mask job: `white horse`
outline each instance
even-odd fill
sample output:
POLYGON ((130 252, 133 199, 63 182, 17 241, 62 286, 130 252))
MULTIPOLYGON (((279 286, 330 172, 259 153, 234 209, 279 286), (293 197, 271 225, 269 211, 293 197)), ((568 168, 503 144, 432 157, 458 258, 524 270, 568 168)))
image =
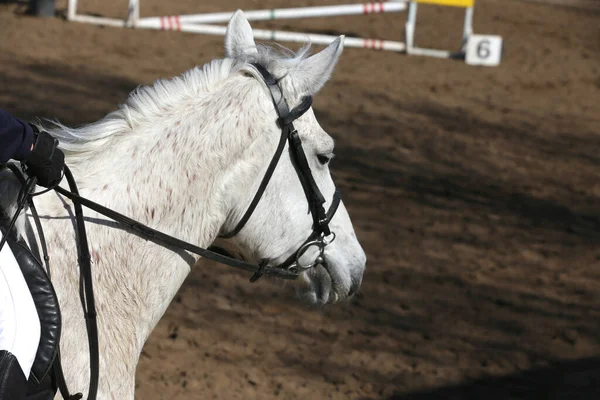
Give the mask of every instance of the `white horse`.
MULTIPOLYGON (((276 77, 291 108, 299 104, 303 96, 315 94, 328 80, 343 49, 343 36, 337 39, 321 52, 308 57, 305 49, 292 56, 277 55, 270 47, 256 47, 249 23, 239 10, 230 21, 225 39, 225 58, 213 61, 169 80, 162 80, 133 92, 124 105, 98 122, 74 129, 60 125, 50 130, 59 140, 82 195, 161 231, 204 247, 214 242, 220 233, 231 231, 249 206, 277 146, 281 131, 276 122, 277 115, 267 87, 251 62, 262 64, 276 77)), ((117 228, 104 217, 84 208, 90 245, 99 330, 100 372, 98 398, 133 399, 136 366, 144 344, 198 258, 190 253, 174 251, 117 228)), ((79 280, 72 203, 58 194, 52 192, 35 199, 45 232, 52 262, 52 278, 62 310, 61 356, 66 380, 71 392, 82 392, 86 398, 89 379, 89 357, 87 335, 79 297, 79 280)), ((295 252, 312 231, 313 220, 307 209, 307 199, 286 150, 256 209, 240 233, 228 241, 248 260, 270 259, 275 266, 295 252)), ((295 286, 301 298, 319 304, 344 300, 359 288, 365 267, 366 257, 356 237, 346 209, 341 203, 330 225, 338 237, 323 253, 329 268, 319 265, 302 273, 295 286)), ((329 204, 333 196, 334 186, 327 163, 333 156, 334 142, 318 123, 310 109, 294 123, 300 135, 315 181, 329 204)))

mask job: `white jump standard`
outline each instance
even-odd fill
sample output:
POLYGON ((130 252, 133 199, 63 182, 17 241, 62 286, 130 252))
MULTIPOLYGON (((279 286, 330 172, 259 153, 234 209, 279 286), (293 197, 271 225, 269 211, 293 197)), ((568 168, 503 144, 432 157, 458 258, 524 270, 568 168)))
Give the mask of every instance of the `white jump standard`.
POLYGON ((412 0, 410 2, 407 21, 405 27, 406 49, 406 53, 410 55, 417 55, 441 58, 450 58, 465 59, 467 64, 474 65, 497 66, 500 62, 502 51, 502 39, 498 36, 473 35, 473 16, 475 0, 412 0), (465 14, 463 29, 462 42, 459 51, 455 52, 450 51, 425 48, 415 46, 415 34, 417 18, 417 8, 419 3, 464 8, 465 14))
POLYGON ((469 38, 473 31, 472 26, 474 0, 414 0, 410 2, 407 22, 405 26, 406 50, 407 54, 428 56, 442 58, 447 58, 460 57, 464 55, 464 50, 469 38), (463 30, 463 40, 460 52, 453 52, 442 50, 431 49, 416 47, 414 44, 414 39, 416 27, 417 15, 417 8, 419 3, 465 8, 465 16, 463 30))

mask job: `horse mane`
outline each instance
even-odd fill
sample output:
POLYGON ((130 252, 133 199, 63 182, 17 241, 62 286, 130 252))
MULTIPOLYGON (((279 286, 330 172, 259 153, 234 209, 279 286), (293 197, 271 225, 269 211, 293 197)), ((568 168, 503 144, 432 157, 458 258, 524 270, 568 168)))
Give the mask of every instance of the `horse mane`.
POLYGON ((216 89, 222 81, 251 63, 258 63, 268 69, 274 64, 288 71, 296 66, 309 55, 310 44, 304 45, 297 53, 280 45, 258 44, 256 53, 247 54, 243 60, 226 58, 212 60, 201 67, 195 67, 173 78, 159 79, 152 84, 139 86, 130 93, 128 99, 116 109, 98 121, 78 127, 70 127, 54 120, 47 121, 51 126, 43 126, 39 121, 34 124, 47 131, 59 140, 59 147, 64 151, 66 156, 77 159, 104 146, 111 138, 129 133, 151 118, 159 116, 175 104, 179 104, 187 98, 196 98, 216 89))

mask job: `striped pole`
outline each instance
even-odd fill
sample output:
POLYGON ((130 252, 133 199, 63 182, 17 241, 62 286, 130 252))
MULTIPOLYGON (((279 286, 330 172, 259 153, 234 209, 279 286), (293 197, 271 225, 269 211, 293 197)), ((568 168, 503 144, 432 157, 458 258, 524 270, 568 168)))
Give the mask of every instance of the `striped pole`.
MULTIPOLYGON (((157 21, 140 20, 138 26, 140 28, 163 30, 169 30, 212 35, 225 35, 227 27, 223 26, 192 24, 182 24, 175 15, 170 17, 162 17, 157 21)), ((260 40, 283 41, 298 42, 302 43, 309 42, 320 45, 328 45, 339 36, 316 34, 291 32, 257 29, 253 29, 254 38, 260 40)), ((376 39, 368 39, 349 37, 345 37, 344 42, 344 47, 352 47, 384 50, 400 52, 405 51, 405 44, 401 42, 376 39)))
MULTIPOLYGON (((399 12, 406 10, 408 0, 397 1, 357 4, 295 8, 271 9, 248 11, 244 11, 244 16, 250 21, 286 19, 320 17, 324 17, 346 15, 358 15, 378 13, 399 12)), ((178 24, 201 23, 221 23, 228 22, 234 13, 232 12, 227 12, 223 13, 214 13, 142 18, 138 21, 141 23, 146 22, 156 22, 165 19, 171 19, 175 18, 178 24)))

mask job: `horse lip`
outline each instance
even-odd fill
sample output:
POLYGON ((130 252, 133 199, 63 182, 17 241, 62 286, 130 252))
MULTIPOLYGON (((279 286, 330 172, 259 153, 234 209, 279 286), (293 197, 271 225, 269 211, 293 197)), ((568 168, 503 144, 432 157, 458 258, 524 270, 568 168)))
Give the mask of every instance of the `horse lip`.
POLYGON ((318 265, 321 265, 328 275, 330 279, 331 283, 331 289, 327 303, 331 303, 335 304, 344 298, 340 295, 336 289, 338 286, 336 281, 332 273, 330 272, 329 265, 326 258, 324 256, 322 262, 318 265))

